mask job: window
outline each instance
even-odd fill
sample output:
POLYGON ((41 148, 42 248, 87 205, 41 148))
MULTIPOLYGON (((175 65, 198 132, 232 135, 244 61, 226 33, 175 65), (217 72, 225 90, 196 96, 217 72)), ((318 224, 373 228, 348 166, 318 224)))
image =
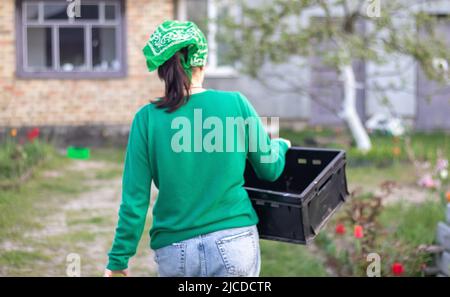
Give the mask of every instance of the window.
POLYGON ((17 73, 20 77, 40 78, 95 78, 122 77, 126 74, 123 18, 124 8, 122 0, 74 0, 70 1, 40 0, 22 0, 17 3, 17 73), (70 9, 72 5, 80 5, 70 9))
POLYGON ((207 71, 206 74, 209 76, 232 76, 236 75, 235 69, 224 58, 228 49, 226 44, 217 40, 221 29, 218 25, 221 18, 231 13, 230 8, 226 3, 226 1, 214 0, 180 0, 177 2, 178 6, 178 19, 183 20, 187 20, 195 22, 206 36, 208 41, 208 49, 209 47, 207 71))

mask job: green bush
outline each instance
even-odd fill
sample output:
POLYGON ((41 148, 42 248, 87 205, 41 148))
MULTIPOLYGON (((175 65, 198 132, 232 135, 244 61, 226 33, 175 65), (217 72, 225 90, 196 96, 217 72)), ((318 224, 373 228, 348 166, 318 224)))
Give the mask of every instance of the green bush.
POLYGON ((358 166, 370 166, 385 167, 393 165, 397 161, 402 161, 406 160, 406 156, 399 155, 395 155, 393 148, 389 147, 375 147, 367 153, 362 152, 355 148, 350 148, 347 152, 347 157, 349 166, 357 167, 358 166))
MULTIPOLYGON (((408 161, 406 150, 407 143, 404 137, 395 137, 388 135, 374 134, 370 136, 372 143, 372 149, 368 152, 362 152, 355 147, 349 131, 338 129, 318 129, 313 127, 309 127, 302 131, 293 131, 287 129, 280 131, 280 136, 290 139, 294 146, 318 147, 331 148, 346 149, 349 166, 366 166, 387 167, 396 163, 408 161)), ((437 131, 429 133, 416 132, 407 136, 411 139, 410 147, 416 158, 422 161, 426 160, 431 162, 435 162, 439 153, 442 157, 450 155, 450 136, 448 132, 442 131, 437 131)))
POLYGON ((13 140, 8 139, 5 142, 0 144, 0 180, 9 180, 18 178, 30 168, 36 165, 39 161, 43 159, 51 153, 52 147, 48 144, 40 141, 36 139, 32 142, 28 142, 22 145, 17 143, 13 140))

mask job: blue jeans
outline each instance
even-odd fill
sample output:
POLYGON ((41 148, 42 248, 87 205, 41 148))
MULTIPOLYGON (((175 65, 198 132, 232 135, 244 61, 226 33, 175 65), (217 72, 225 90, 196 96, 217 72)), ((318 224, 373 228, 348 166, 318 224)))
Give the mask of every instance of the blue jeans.
POLYGON ((253 226, 234 228, 222 230, 198 236, 169 245, 155 250, 155 260, 158 265, 158 275, 165 277, 178 277, 215 276, 219 277, 226 276, 244 276, 255 277, 259 276, 260 270, 260 251, 258 231, 256 225, 253 226))

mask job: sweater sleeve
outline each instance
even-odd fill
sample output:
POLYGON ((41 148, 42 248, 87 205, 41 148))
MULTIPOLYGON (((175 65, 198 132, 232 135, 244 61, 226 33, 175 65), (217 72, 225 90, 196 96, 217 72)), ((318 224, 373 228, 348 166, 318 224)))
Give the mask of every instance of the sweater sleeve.
POLYGON ((118 222, 112 247, 108 254, 109 260, 107 268, 111 270, 118 270, 127 269, 129 258, 134 256, 145 225, 146 218, 150 200, 151 174, 148 151, 148 116, 144 109, 142 109, 136 113, 131 126, 125 158, 124 169, 122 181, 122 199, 118 216, 118 222))
POLYGON ((285 167, 285 155, 288 149, 288 144, 280 139, 271 139, 265 129, 261 119, 252 105, 245 96, 238 92, 244 107, 244 114, 246 115, 249 126, 247 131, 249 144, 247 156, 257 176, 261 179, 270 181, 274 181, 279 178, 285 167))

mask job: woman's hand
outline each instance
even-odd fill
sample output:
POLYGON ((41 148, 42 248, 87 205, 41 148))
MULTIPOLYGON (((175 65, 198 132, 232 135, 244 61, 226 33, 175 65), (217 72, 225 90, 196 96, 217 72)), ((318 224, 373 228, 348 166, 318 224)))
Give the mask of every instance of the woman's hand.
POLYGON ((288 149, 289 148, 291 147, 291 143, 290 140, 282 138, 277 138, 280 140, 284 142, 288 145, 288 149))
POLYGON ((114 270, 114 271, 107 269, 105 269, 104 273, 104 277, 122 276, 129 276, 129 271, 128 269, 120 270, 114 270))

